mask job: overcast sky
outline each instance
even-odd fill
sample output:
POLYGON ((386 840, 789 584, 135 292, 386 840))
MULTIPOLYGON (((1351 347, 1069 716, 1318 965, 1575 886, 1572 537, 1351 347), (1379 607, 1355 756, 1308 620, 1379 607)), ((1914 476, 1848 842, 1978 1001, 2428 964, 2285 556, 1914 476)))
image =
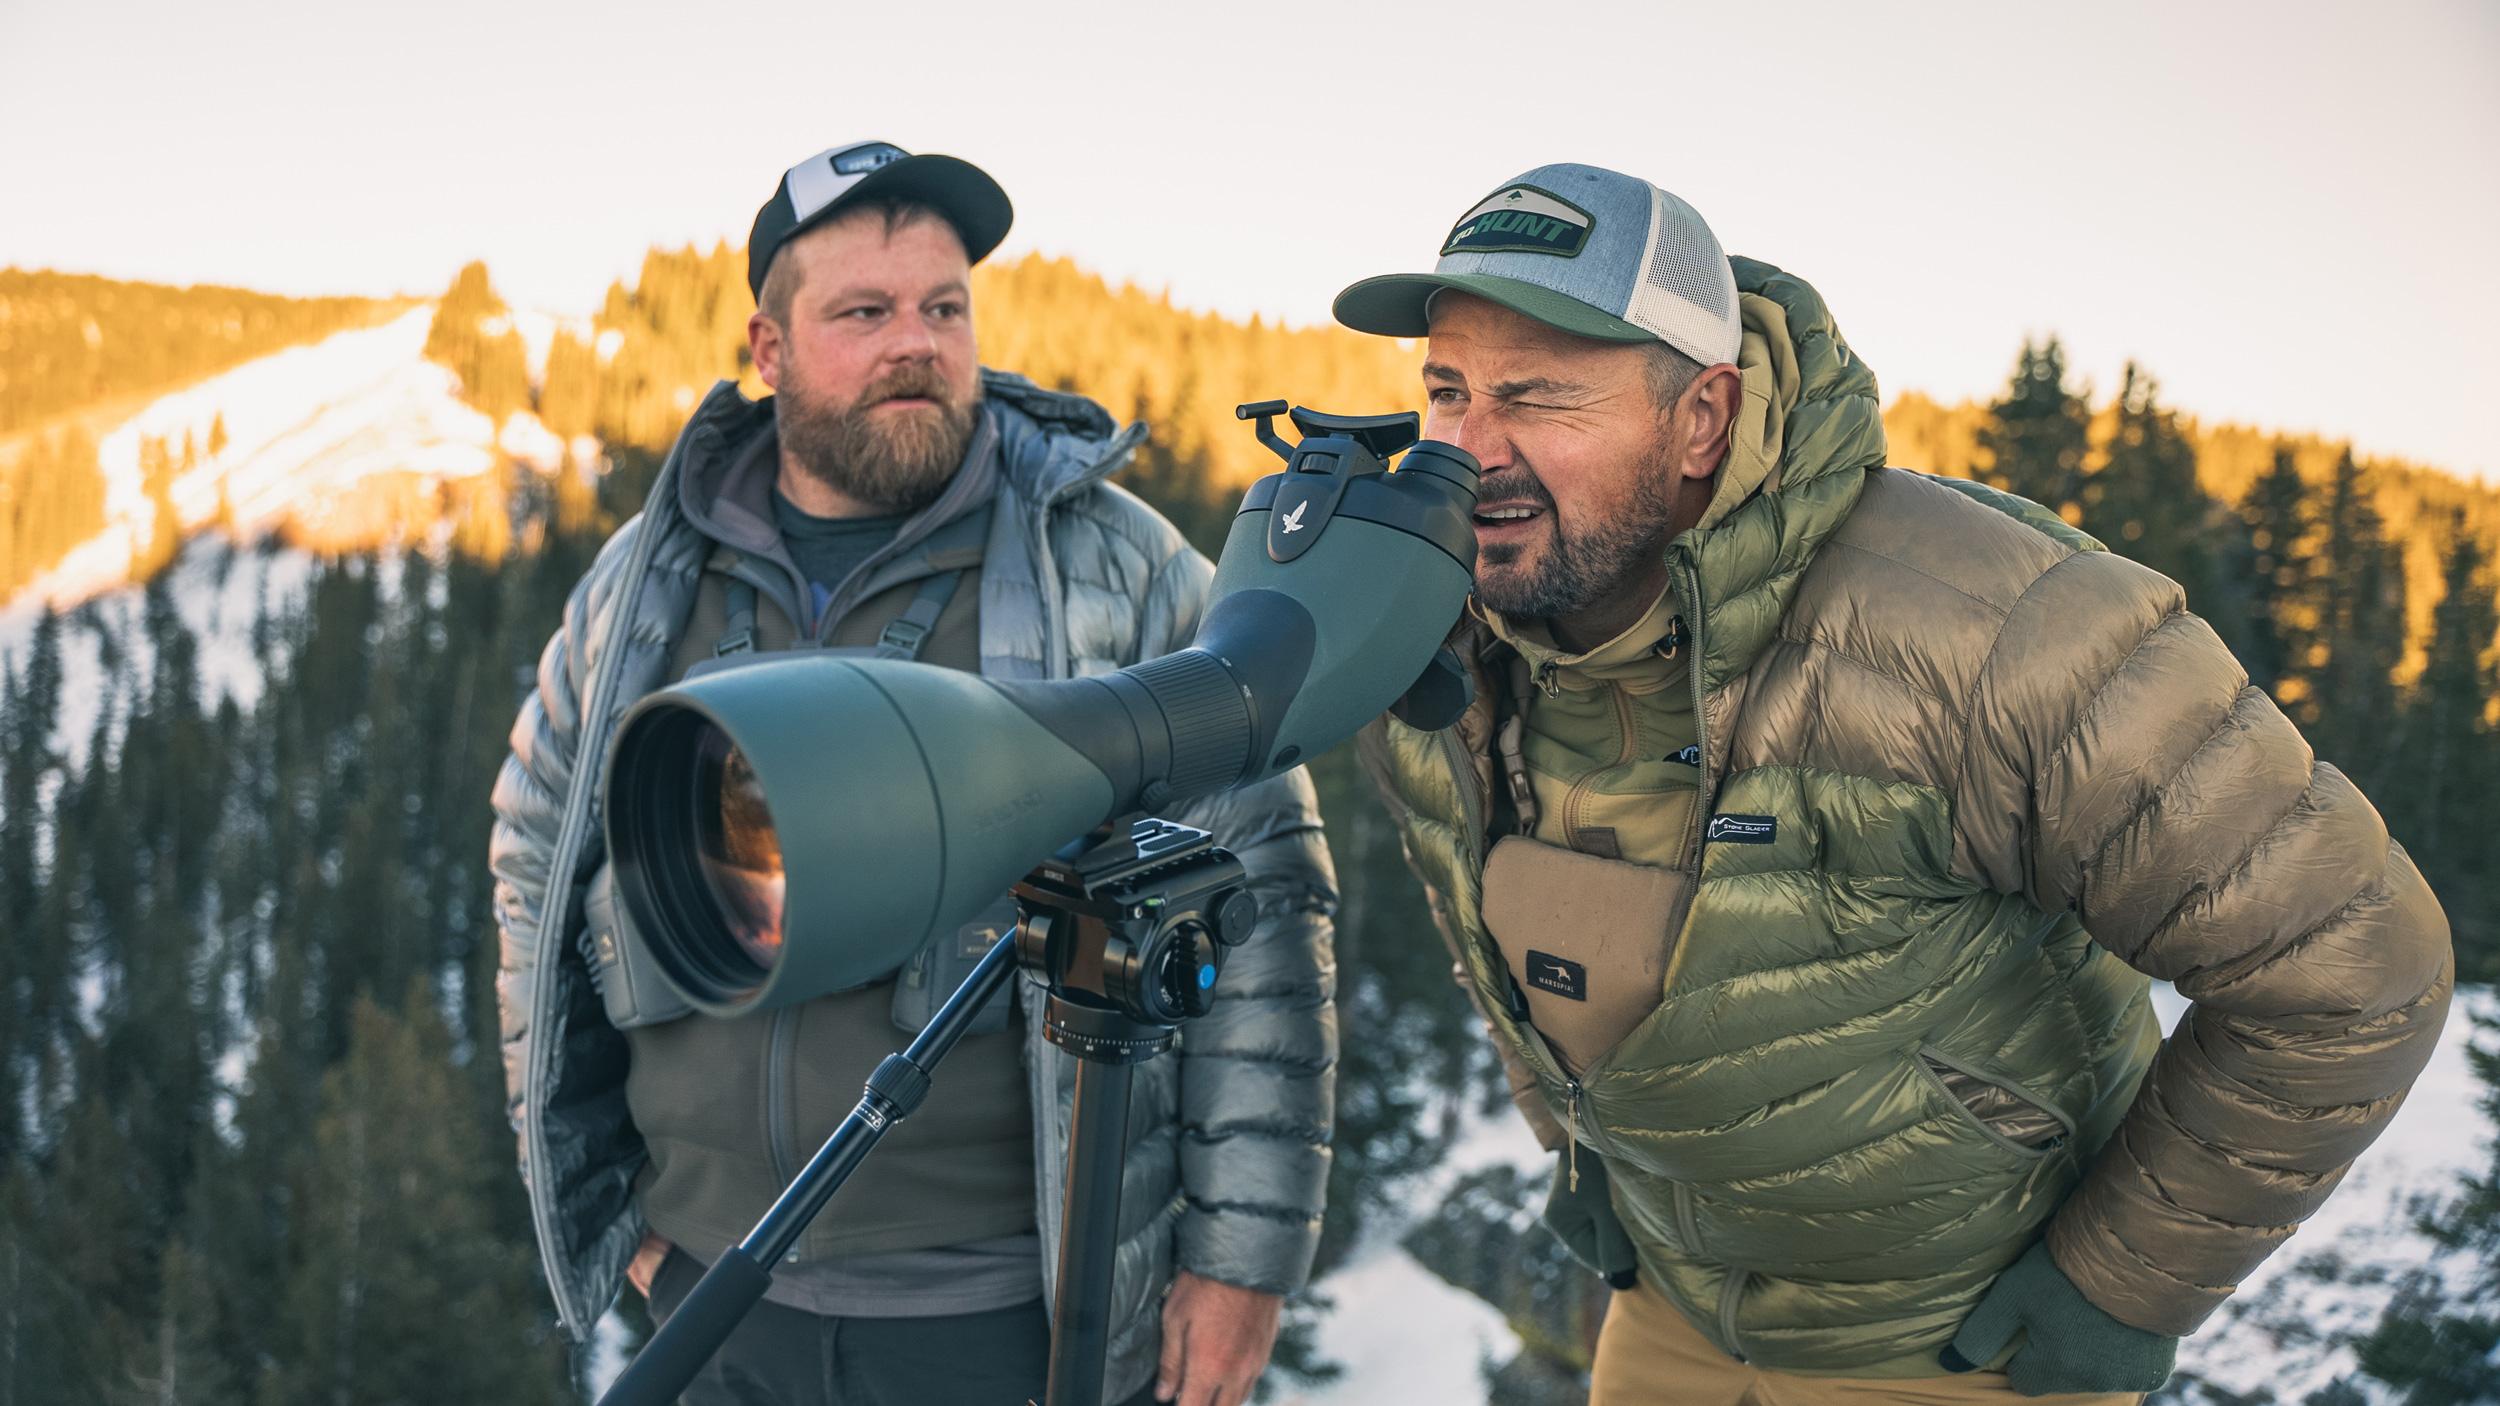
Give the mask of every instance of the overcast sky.
POLYGON ((287 0, 241 8, 146 0, 110 7, 0 0, 0 263, 300 292, 436 292, 465 259, 482 256, 516 302, 585 313, 651 243, 740 239, 782 167, 827 145, 868 136, 973 159, 1000 177, 1019 209, 1007 249, 1058 252, 1196 307, 1314 323, 1342 284, 1371 273, 1426 267, 1454 218, 1512 174, 1551 160, 1590 161, 1643 175, 1694 202, 1730 249, 1782 265, 1816 284, 1884 385, 1957 399, 1998 390, 2026 332, 2058 331, 2104 397, 2129 355, 2151 366, 2175 405, 2500 476, 2500 6, 2491 3, 2006 5, 1539 3, 1179 5, 848 3, 563 6, 459 0, 386 8, 287 0))

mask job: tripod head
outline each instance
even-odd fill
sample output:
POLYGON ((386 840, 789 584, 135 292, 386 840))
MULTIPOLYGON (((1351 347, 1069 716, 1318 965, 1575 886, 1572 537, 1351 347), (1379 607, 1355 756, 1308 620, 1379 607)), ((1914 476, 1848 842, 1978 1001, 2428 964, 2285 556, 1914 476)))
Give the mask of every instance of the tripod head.
POLYGON ((1052 993, 1046 1038, 1082 1056, 1122 1063, 1139 1062, 1168 1047, 1175 1025, 1208 1010, 1225 952, 1248 938, 1256 922, 1256 904, 1242 888, 1242 865, 1204 830, 1141 816, 1109 827, 1110 835, 1073 860, 1046 860, 1013 889, 1023 918, 1015 938, 1023 968, 1052 993))

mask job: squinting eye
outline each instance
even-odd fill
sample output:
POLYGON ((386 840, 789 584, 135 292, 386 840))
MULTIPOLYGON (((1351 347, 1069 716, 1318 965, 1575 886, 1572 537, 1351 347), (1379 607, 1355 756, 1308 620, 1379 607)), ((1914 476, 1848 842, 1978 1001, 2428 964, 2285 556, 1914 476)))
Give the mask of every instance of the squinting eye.
POLYGON ((1436 405, 1453 404, 1464 398, 1463 393, 1454 388, 1441 387, 1428 390, 1428 403, 1436 405))
POLYGON ((942 303, 930 308, 931 315, 942 320, 952 320, 960 318, 965 315, 966 309, 959 303, 942 303))

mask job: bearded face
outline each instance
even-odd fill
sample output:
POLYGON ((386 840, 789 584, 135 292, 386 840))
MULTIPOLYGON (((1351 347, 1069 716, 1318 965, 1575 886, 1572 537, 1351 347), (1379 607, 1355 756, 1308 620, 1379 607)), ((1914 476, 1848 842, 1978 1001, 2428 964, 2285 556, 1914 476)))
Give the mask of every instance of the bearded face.
POLYGON ((960 400, 937 369, 925 363, 904 363, 879 376, 847 403, 820 397, 804 375, 786 378, 775 401, 784 459, 827 486, 889 514, 914 511, 935 500, 960 466, 973 432, 978 396, 977 383, 971 400, 960 400))
POLYGON ((1660 558, 1673 533, 1672 523, 1682 479, 1672 472, 1663 454, 1651 454, 1647 464, 1614 482, 1615 500, 1588 514, 1562 514, 1531 464, 1515 454, 1511 465, 1483 479, 1479 502, 1499 505, 1504 517, 1480 523, 1476 595, 1485 606, 1507 617, 1548 619, 1578 613, 1603 600, 1660 558), (1492 532, 1493 521, 1505 528, 1519 522, 1519 532, 1492 532), (1522 520, 1507 516, 1523 506, 1532 515, 1522 520))
POLYGON ((968 267, 960 239, 943 217, 919 207, 869 208, 839 216, 791 240, 774 257, 748 334, 759 376, 774 389, 785 488, 803 488, 792 479, 814 479, 843 514, 907 512, 926 505, 941 493, 962 461, 972 433, 981 390, 968 267))

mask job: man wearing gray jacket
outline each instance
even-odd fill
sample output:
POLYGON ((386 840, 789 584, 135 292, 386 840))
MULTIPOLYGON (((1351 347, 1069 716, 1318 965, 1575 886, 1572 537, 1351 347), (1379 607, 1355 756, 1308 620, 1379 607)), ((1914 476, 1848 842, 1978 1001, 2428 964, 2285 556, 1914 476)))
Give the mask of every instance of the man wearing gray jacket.
MULTIPOLYGON (((734 1020, 701 1016, 647 980, 601 844, 596 777, 615 724, 633 702, 705 660, 782 648, 862 647, 1000 678, 1045 679, 1107 671, 1184 646, 1193 637, 1212 568, 1153 510, 1107 481, 1143 437, 1090 402, 977 366, 968 269, 1003 239, 1012 211, 995 182, 970 164, 873 142, 831 149, 790 169, 758 217, 749 248, 754 363, 775 397, 751 403, 724 381, 696 409, 638 515, 600 552, 543 655, 493 796, 503 1056, 542 1260, 564 1326, 580 1339, 629 1278, 665 1319, 717 1253, 742 1235, 852 1105, 876 1060, 903 1044, 1002 915, 914 959, 896 980, 734 1020)), ((1109 1394, 1223 1406, 1243 1401, 1272 1349, 1280 1301, 1308 1276, 1328 1169, 1334 1059, 1331 871, 1309 782, 1300 771, 1177 810, 1241 857, 1262 910, 1257 932, 1229 961, 1213 1012, 1189 1025, 1178 1051, 1137 1070, 1119 1226, 1058 1225, 1074 1063, 1041 1038, 1040 991, 1025 985, 949 1057, 930 1102, 885 1139, 780 1267, 770 1293, 686 1396, 690 1402, 1004 1402, 1039 1396, 1047 1359, 1049 1270, 1062 1234, 1116 1235, 1109 1394)))

